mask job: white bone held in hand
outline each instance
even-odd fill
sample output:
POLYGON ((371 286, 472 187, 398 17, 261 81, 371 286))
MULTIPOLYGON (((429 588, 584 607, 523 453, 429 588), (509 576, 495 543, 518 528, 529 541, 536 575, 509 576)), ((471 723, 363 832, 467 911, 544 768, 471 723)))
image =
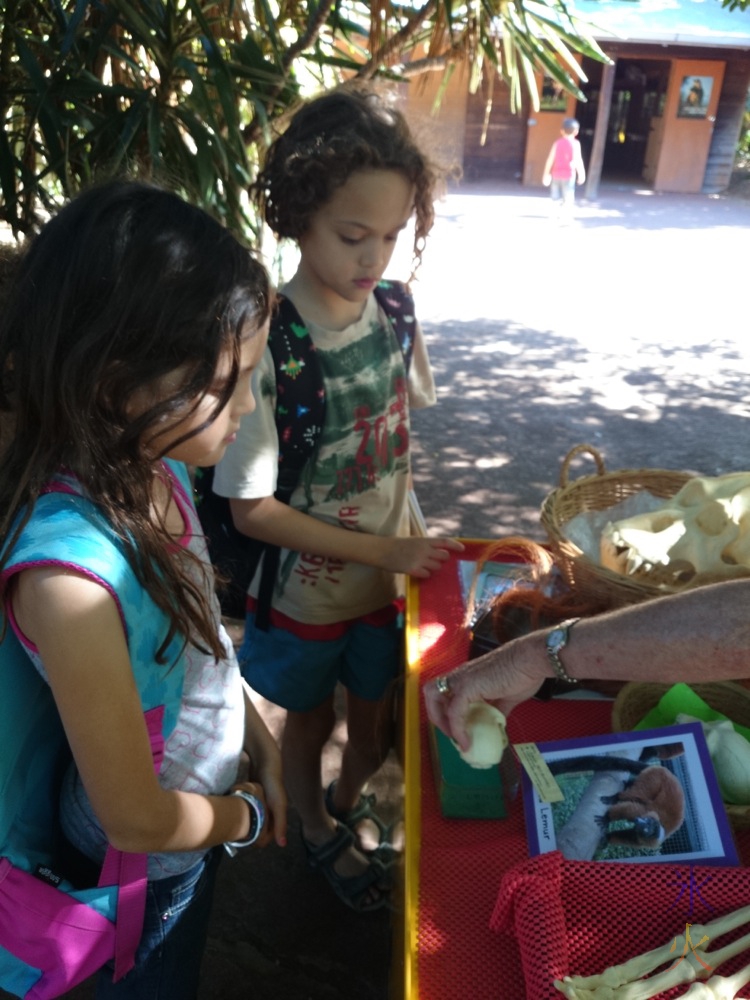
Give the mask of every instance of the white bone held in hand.
POLYGON ((498 764, 508 743, 505 715, 496 708, 483 701, 469 703, 465 721, 466 728, 471 740, 469 748, 464 752, 454 743, 464 761, 474 768, 489 768, 498 764))

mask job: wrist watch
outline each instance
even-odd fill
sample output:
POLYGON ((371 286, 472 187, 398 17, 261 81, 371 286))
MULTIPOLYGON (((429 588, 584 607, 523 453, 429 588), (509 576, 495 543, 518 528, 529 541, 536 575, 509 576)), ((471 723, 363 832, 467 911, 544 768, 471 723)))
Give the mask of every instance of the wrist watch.
POLYGON ((565 669, 559 655, 568 643, 570 630, 575 623, 581 619, 573 618, 564 621, 553 628, 548 632, 545 641, 547 655, 557 678, 569 684, 578 684, 578 679, 571 677, 565 669))
POLYGON ((265 823, 265 809, 262 801, 250 793, 240 789, 230 792, 232 796, 243 798, 248 806, 250 814, 250 827, 248 835, 243 841, 224 842, 224 847, 230 857, 234 857, 239 849, 248 847, 255 843, 259 837, 265 823))

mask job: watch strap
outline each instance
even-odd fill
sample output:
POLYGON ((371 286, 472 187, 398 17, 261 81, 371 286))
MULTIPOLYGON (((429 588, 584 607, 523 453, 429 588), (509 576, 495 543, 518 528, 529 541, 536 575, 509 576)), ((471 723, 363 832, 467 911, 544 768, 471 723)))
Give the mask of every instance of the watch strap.
POLYGON ((581 618, 570 618, 558 624, 548 632, 545 641, 545 645, 548 658, 558 679, 568 684, 578 684, 578 679, 570 676, 566 670, 560 658, 560 653, 568 643, 570 630, 574 624, 581 618))
POLYGON ((241 798, 247 803, 250 815, 250 828, 247 838, 241 841, 224 842, 224 847, 230 857, 234 857, 239 849, 248 847, 255 843, 259 837, 265 823, 265 809, 261 800, 247 791, 236 789, 229 794, 241 798))

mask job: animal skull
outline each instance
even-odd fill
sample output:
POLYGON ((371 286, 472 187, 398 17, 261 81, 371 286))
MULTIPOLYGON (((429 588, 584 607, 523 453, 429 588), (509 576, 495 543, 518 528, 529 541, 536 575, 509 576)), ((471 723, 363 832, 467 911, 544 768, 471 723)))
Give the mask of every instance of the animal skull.
POLYGON ((678 713, 675 720, 678 724, 683 723, 697 722, 701 724, 711 759, 718 781, 723 801, 735 804, 750 804, 750 743, 734 726, 729 719, 706 721, 684 713, 678 713))
POLYGON ((750 473, 738 473, 713 478, 696 477, 688 481, 676 495, 654 511, 609 524, 604 528, 601 538, 601 565, 626 576, 641 576, 656 584, 684 584, 699 576, 709 580, 750 574, 750 473))

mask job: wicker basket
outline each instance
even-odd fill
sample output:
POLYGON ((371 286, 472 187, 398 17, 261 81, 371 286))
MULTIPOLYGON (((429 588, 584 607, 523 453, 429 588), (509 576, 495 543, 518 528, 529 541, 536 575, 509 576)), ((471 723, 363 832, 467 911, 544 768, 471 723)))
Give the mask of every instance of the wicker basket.
MULTIPOLYGON (((657 704, 672 685, 647 682, 632 682, 625 685, 616 698, 613 706, 612 727, 614 732, 630 732, 657 704)), ((690 683, 691 689, 713 709, 740 725, 750 728, 750 690, 735 682, 690 683)), ((750 806, 725 803, 726 810, 733 827, 737 829, 750 828, 750 806)))
POLYGON ((690 473, 658 469, 620 470, 607 474, 601 454, 592 445, 582 444, 573 448, 563 460, 560 477, 560 487, 548 495, 541 508, 541 522, 549 537, 551 549, 566 581, 582 600, 602 609, 634 604, 653 597, 675 592, 682 588, 652 585, 620 575, 589 560, 576 545, 565 536, 565 526, 576 515, 587 512, 605 510, 644 490, 664 499, 673 497, 691 477, 690 473), (597 465, 597 473, 569 482, 569 469, 573 458, 586 452, 597 465))

